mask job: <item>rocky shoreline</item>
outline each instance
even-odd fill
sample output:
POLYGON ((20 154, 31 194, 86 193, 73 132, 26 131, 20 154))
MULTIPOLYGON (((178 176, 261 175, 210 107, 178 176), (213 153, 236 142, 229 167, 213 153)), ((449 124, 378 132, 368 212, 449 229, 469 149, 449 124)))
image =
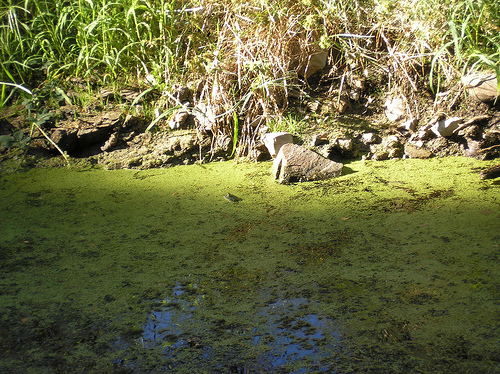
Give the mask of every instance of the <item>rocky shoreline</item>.
MULTIPOLYGON (((147 95, 129 90, 120 97, 129 103, 119 104, 110 100, 111 94, 104 90, 100 95, 109 100, 107 106, 90 112, 82 112, 76 106, 62 105, 42 123, 45 135, 36 129, 27 140, 26 119, 16 113, 4 115, 0 124, 0 153, 3 159, 9 158, 9 153, 13 148, 30 145, 23 156, 31 155, 35 163, 41 164, 44 160, 59 156, 61 151, 73 158, 102 166, 108 169, 132 168, 137 169, 160 168, 184 164, 200 163, 231 158, 234 148, 232 136, 216 133, 213 111, 199 103, 195 106, 196 96, 190 88, 178 86, 168 97, 173 97, 179 105, 165 115, 157 113, 158 126, 150 132, 151 125, 142 114, 142 106, 137 98, 147 95)), ((314 151, 325 158, 338 162, 343 160, 359 158, 377 160, 400 158, 422 158, 452 156, 474 157, 478 159, 492 159, 500 156, 500 112, 496 92, 490 83, 489 97, 481 85, 471 86, 470 80, 464 86, 468 92, 467 103, 461 109, 447 110, 443 106, 429 105, 419 112, 407 109, 408 101, 402 96, 386 97, 384 105, 379 99, 374 105, 369 99, 360 99, 360 92, 354 97, 349 99, 346 107, 331 113, 337 118, 334 125, 321 125, 326 105, 320 106, 317 100, 304 100, 299 97, 289 105, 303 109, 304 120, 312 122, 310 128, 299 138, 294 135, 292 142, 314 151), (366 115, 367 107, 375 114, 366 115)), ((275 157, 265 144, 264 139, 270 131, 264 118, 253 120, 253 143, 244 158, 254 161, 268 160, 275 157)))

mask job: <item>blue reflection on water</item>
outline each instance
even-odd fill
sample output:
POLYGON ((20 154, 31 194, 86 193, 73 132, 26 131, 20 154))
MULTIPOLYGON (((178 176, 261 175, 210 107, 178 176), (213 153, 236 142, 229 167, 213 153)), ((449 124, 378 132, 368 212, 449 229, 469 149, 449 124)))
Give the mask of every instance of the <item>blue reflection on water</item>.
MULTIPOLYGON (((315 371, 327 371, 334 374, 335 357, 341 343, 337 323, 319 313, 307 312, 315 303, 305 298, 291 298, 289 299, 275 299, 267 305, 256 309, 255 313, 247 319, 249 325, 233 329, 227 329, 223 334, 240 337, 243 344, 252 345, 263 352, 243 367, 238 368, 238 372, 245 373, 257 368, 272 372, 293 365, 293 371, 289 373, 308 373, 313 367, 315 371)), ((145 348, 163 346, 166 357, 175 359, 176 351, 184 347, 199 348, 197 357, 192 359, 201 360, 200 365, 205 360, 219 361, 218 368, 223 367, 224 357, 217 357, 210 345, 210 339, 218 338, 215 325, 217 321, 209 321, 197 317, 197 310, 205 297, 194 292, 187 292, 183 285, 178 284, 172 289, 172 296, 160 302, 160 308, 150 314, 144 328, 142 343, 145 348)), ((191 283, 190 287, 197 287, 191 283)))
POLYGON ((293 299, 280 299, 258 311, 257 315, 266 322, 254 329, 254 344, 260 344, 266 338, 273 338, 267 344, 269 348, 266 353, 259 358, 259 363, 263 366, 277 368, 307 358, 308 365, 292 373, 307 373, 307 366, 314 365, 316 371, 332 370, 332 351, 340 340, 340 335, 336 330, 336 325, 332 320, 317 314, 307 314, 297 317, 297 311, 302 308, 306 308, 311 302, 304 298, 295 298, 293 299))

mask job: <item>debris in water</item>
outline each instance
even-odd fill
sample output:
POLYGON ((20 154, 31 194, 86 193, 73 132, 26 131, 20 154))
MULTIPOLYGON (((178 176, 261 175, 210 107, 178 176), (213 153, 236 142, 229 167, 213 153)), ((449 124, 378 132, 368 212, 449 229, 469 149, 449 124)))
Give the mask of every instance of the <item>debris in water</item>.
POLYGON ((224 198, 228 201, 233 202, 233 203, 241 201, 242 199, 230 193, 229 193, 225 195, 224 194, 224 198))

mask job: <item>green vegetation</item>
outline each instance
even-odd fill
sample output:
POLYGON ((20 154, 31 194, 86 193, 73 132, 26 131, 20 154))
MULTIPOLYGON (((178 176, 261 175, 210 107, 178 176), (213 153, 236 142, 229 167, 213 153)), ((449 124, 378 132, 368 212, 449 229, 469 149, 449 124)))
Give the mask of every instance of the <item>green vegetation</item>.
POLYGON ((240 139, 252 139, 251 124, 257 117, 285 113, 290 94, 307 86, 299 75, 309 64, 311 55, 319 51, 328 51, 328 62, 325 77, 342 77, 349 74, 387 77, 391 89, 403 92, 412 92, 427 86, 438 92, 441 87, 456 83, 462 74, 471 70, 488 68, 500 76, 500 7, 497 0, 428 0, 424 1, 352 0, 343 1, 323 0, 180 1, 176 0, 80 0, 56 2, 45 0, 3 0, 0 9, 0 56, 1 108, 12 96, 12 89, 24 95, 17 84, 32 90, 44 82, 58 82, 59 87, 64 89, 65 79, 75 76, 104 85, 138 84, 144 89, 152 85, 164 91, 178 83, 194 86, 199 99, 214 109, 218 128, 213 131, 233 135, 237 117, 240 139))
POLYGON ((218 373, 245 372, 288 373, 296 372, 381 373, 497 373, 500 364, 499 303, 499 184, 479 179, 478 170, 496 163, 468 158, 438 158, 426 160, 347 162, 350 173, 331 180, 284 186, 275 183, 269 175, 270 164, 222 162, 152 170, 80 171, 64 168, 38 169, 0 176, 0 225, 0 373, 218 373), (301 357, 294 353, 298 350, 311 353, 301 357), (238 202, 227 201, 223 196, 239 198, 238 202))

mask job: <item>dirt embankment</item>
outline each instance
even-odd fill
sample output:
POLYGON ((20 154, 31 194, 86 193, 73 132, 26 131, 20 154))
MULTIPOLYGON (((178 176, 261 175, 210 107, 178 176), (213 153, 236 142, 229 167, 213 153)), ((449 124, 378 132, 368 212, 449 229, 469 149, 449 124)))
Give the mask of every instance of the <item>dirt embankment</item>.
MULTIPOLYGON (((170 94, 186 104, 170 110, 162 95, 153 91, 143 96, 139 88, 116 92, 101 90, 100 97, 94 99, 107 104, 90 106, 86 110, 66 103, 35 118, 37 123, 31 133, 23 106, 4 108, 0 124, 0 152, 2 161, 16 159, 32 166, 59 164, 62 152, 78 163, 98 164, 110 169, 129 168, 141 169, 226 159, 234 155, 256 161, 269 159, 270 155, 260 139, 264 133, 274 131, 272 124, 278 121, 276 116, 255 118, 251 123, 251 138, 241 139, 236 147, 232 136, 218 132, 211 113, 216 112, 197 101, 197 93, 189 88, 177 86, 176 90, 170 94), (150 105, 163 108, 154 121, 143 114, 143 107, 150 105)), ((425 89, 413 96, 420 98, 412 102, 402 95, 375 95, 379 90, 376 81, 365 80, 343 85, 345 94, 332 95, 331 89, 337 83, 319 78, 305 91, 289 97, 287 107, 302 128, 294 134, 295 141, 335 161, 362 157, 377 160, 396 158, 426 158, 458 155, 483 159, 497 158, 500 154, 500 102, 493 100, 482 101, 472 91, 466 94, 463 87, 455 87, 439 95, 436 101, 425 89)))

